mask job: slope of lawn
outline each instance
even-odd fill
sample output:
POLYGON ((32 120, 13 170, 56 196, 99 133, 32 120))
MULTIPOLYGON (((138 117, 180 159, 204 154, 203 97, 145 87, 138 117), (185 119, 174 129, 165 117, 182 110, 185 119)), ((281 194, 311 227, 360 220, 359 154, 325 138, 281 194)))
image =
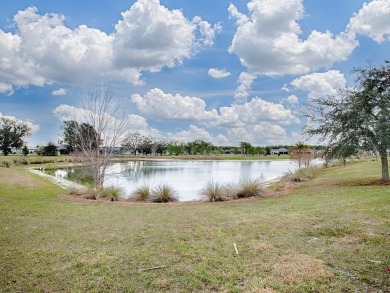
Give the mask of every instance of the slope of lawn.
POLYGON ((237 292, 389 292, 390 280, 390 185, 370 184, 380 177, 380 162, 366 161, 341 167, 328 168, 310 181, 301 184, 288 194, 268 199, 256 199, 214 203, 167 204, 141 204, 98 202, 57 197, 64 190, 20 168, 0 168, 0 291, 5 292, 237 292))

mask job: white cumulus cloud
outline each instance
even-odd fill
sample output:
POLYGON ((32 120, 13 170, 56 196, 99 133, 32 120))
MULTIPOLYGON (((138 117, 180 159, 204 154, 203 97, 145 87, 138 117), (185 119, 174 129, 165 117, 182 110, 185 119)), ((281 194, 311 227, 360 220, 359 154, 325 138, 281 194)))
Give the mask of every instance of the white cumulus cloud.
POLYGON ((73 29, 66 26, 66 18, 62 15, 53 13, 40 15, 36 7, 30 7, 17 13, 14 17, 15 33, 0 31, 0 91, 12 93, 15 88, 24 87, 31 85, 42 86, 55 83, 74 84, 78 85, 102 79, 109 80, 118 80, 133 84, 140 84, 142 71, 158 71, 165 67, 173 67, 195 54, 200 45, 213 45, 215 34, 221 30, 220 24, 212 25, 198 17, 191 21, 186 18, 181 10, 170 10, 160 4, 159 0, 138 0, 126 11, 122 13, 122 19, 118 21, 113 32, 108 34, 96 28, 92 28, 82 25, 73 29))
POLYGON ((239 104, 246 102, 249 95, 248 91, 249 91, 253 82, 256 78, 256 76, 246 72, 241 72, 241 73, 237 82, 239 84, 237 88, 234 93, 235 102, 239 104))
POLYGON ((298 98, 296 95, 291 95, 286 98, 285 99, 286 102, 292 105, 298 104, 299 99, 298 98))
POLYGON ((348 27, 349 30, 354 33, 370 37, 377 42, 380 43, 386 40, 390 40, 390 1, 386 0, 374 0, 368 3, 364 3, 363 7, 351 18, 348 27))
POLYGON ((67 94, 67 90, 63 88, 59 88, 59 89, 52 91, 52 95, 55 96, 60 96, 65 95, 67 94))
POLYGON ((198 120, 196 121, 214 120, 217 116, 216 110, 207 111, 205 101, 197 97, 183 96, 179 94, 173 95, 169 93, 164 93, 161 89, 155 88, 150 90, 144 95, 135 94, 131 96, 131 100, 135 104, 142 115, 158 120, 198 120))
POLYGON ((290 109, 286 109, 282 104, 269 102, 257 97, 243 104, 235 104, 228 107, 220 107, 220 114, 218 120, 214 123, 219 126, 232 127, 240 127, 259 124, 263 122, 271 122, 278 125, 287 125, 300 122, 290 109))
POLYGON ((167 136, 169 140, 188 142, 196 140, 203 140, 214 144, 215 145, 229 145, 229 142, 225 135, 221 134, 215 135, 210 134, 210 132, 205 129, 191 124, 188 128, 189 129, 185 130, 178 131, 174 133, 167 133, 167 136))
POLYGON ((343 73, 337 70, 332 70, 322 73, 315 73, 302 76, 293 80, 290 84, 296 89, 301 91, 308 92, 308 96, 309 100, 318 99, 331 95, 330 96, 337 94, 337 90, 345 88, 347 83, 343 73))
POLYGON ((227 71, 215 68, 210 68, 208 71, 208 75, 213 78, 218 79, 227 77, 231 75, 231 73, 227 71))
MULTIPOLYGON (((161 137, 160 133, 157 129, 151 128, 148 124, 146 119, 139 115, 131 114, 124 118, 127 120, 127 133, 133 133, 138 132, 142 135, 146 136, 161 137)), ((74 121, 84 122, 86 121, 86 117, 89 116, 86 109, 72 106, 66 104, 62 104, 53 109, 53 114, 61 121, 76 120, 74 121)), ((116 118, 112 117, 113 122, 117 121, 116 118)))
POLYGON ((279 125, 268 122, 263 122, 253 126, 245 126, 232 128, 228 130, 227 136, 230 142, 235 145, 238 145, 240 141, 244 141, 249 142, 254 145, 271 145, 284 144, 287 139, 287 134, 285 129, 279 125))
POLYGON ((304 74, 319 68, 331 66, 334 62, 346 59, 358 44, 354 34, 342 32, 335 36, 329 31, 321 32, 313 30, 305 40, 301 36, 301 29, 298 21, 304 16, 303 0, 270 1, 266 0, 252 0, 247 5, 249 13, 245 18, 232 3, 228 10, 231 17, 236 18, 238 27, 230 46, 229 51, 236 54, 239 58, 242 65, 246 67, 251 74, 260 74, 272 76, 288 74, 304 74))

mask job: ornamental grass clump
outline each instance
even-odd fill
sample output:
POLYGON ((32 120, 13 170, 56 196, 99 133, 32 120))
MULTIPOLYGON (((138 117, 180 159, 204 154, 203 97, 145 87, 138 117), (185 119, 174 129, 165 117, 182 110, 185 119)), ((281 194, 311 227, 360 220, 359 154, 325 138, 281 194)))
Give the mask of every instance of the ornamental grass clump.
POLYGON ((264 178, 262 177, 258 177, 260 178, 250 179, 244 179, 240 181, 239 185, 239 189, 237 194, 237 198, 244 198, 261 196, 265 196, 264 182, 264 178))
POLYGON ((129 199, 129 200, 134 201, 138 201, 145 202, 150 200, 151 194, 150 188, 147 186, 140 186, 142 187, 138 187, 135 191, 134 190, 129 199))
POLYGON ((86 199, 95 200, 99 198, 99 194, 97 190, 90 188, 83 190, 80 195, 84 198, 86 199))
POLYGON ((282 176, 281 182, 282 181, 287 182, 303 182, 308 180, 321 170, 321 166, 314 165, 306 168, 302 168, 298 169, 294 172, 289 171, 289 172, 282 176))
POLYGON ((223 185, 223 192, 225 196, 226 200, 230 200, 239 198, 237 196, 240 190, 240 186, 236 183, 232 182, 234 183, 228 183, 223 185))
POLYGON ((212 181, 207 182, 205 186, 203 187, 199 193, 200 195, 208 201, 213 202, 220 201, 224 201, 228 199, 225 194, 225 188, 220 184, 211 180, 212 181))
POLYGON ((177 193, 174 188, 170 186, 167 184, 163 184, 159 186, 152 190, 150 200, 152 202, 159 203, 176 202, 178 201, 178 197, 177 193))
POLYGON ((98 193, 99 197, 103 199, 106 199, 110 201, 119 201, 121 197, 122 191, 123 190, 119 187, 111 186, 101 189, 98 193))
POLYGON ((122 189, 119 187, 111 186, 100 189, 90 188, 81 190, 74 193, 73 194, 82 196, 83 198, 88 199, 95 200, 100 199, 112 201, 119 201, 121 198, 122 193, 122 189))
POLYGON ((6 160, 2 161, 1 166, 6 168, 10 168, 12 165, 13 164, 9 161, 6 160))

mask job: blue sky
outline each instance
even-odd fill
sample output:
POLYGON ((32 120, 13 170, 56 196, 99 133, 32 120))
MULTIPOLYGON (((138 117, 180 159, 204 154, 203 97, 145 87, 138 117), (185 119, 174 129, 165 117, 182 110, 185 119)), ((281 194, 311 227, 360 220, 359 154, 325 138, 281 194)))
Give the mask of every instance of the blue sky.
POLYGON ((299 115, 302 107, 311 101, 335 93, 337 88, 353 85, 352 68, 367 66, 369 60, 375 66, 390 58, 390 1, 330 0, 305 1, 297 0, 207 0, 199 0, 77 1, 73 0, 43 1, 0 1, 0 115, 11 116, 29 123, 34 133, 27 139, 30 146, 60 141, 62 121, 77 116, 81 111, 83 95, 90 84, 102 83, 111 85, 117 101, 127 113, 131 132, 139 132, 144 135, 184 141, 203 139, 218 145, 238 145, 239 141, 246 141, 256 145, 293 144, 304 139, 299 133, 306 120, 299 115))

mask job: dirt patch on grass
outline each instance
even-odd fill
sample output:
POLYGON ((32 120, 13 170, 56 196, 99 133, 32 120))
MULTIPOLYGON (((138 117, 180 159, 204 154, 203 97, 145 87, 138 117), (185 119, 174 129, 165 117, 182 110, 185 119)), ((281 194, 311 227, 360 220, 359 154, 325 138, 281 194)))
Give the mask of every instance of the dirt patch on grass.
POLYGON ((380 179, 376 179, 378 180, 366 180, 360 183, 361 186, 371 186, 386 185, 390 185, 390 181, 384 181, 380 179))
POLYGON ((328 278, 332 276, 332 275, 325 267, 322 261, 318 259, 302 254, 292 254, 288 255, 281 256, 273 266, 271 272, 272 275, 284 283, 289 285, 300 282, 306 280, 310 280, 324 278, 328 278))
POLYGON ((272 248, 272 245, 266 243, 260 242, 251 242, 249 245, 251 249, 260 253, 262 253, 271 248, 272 248))

